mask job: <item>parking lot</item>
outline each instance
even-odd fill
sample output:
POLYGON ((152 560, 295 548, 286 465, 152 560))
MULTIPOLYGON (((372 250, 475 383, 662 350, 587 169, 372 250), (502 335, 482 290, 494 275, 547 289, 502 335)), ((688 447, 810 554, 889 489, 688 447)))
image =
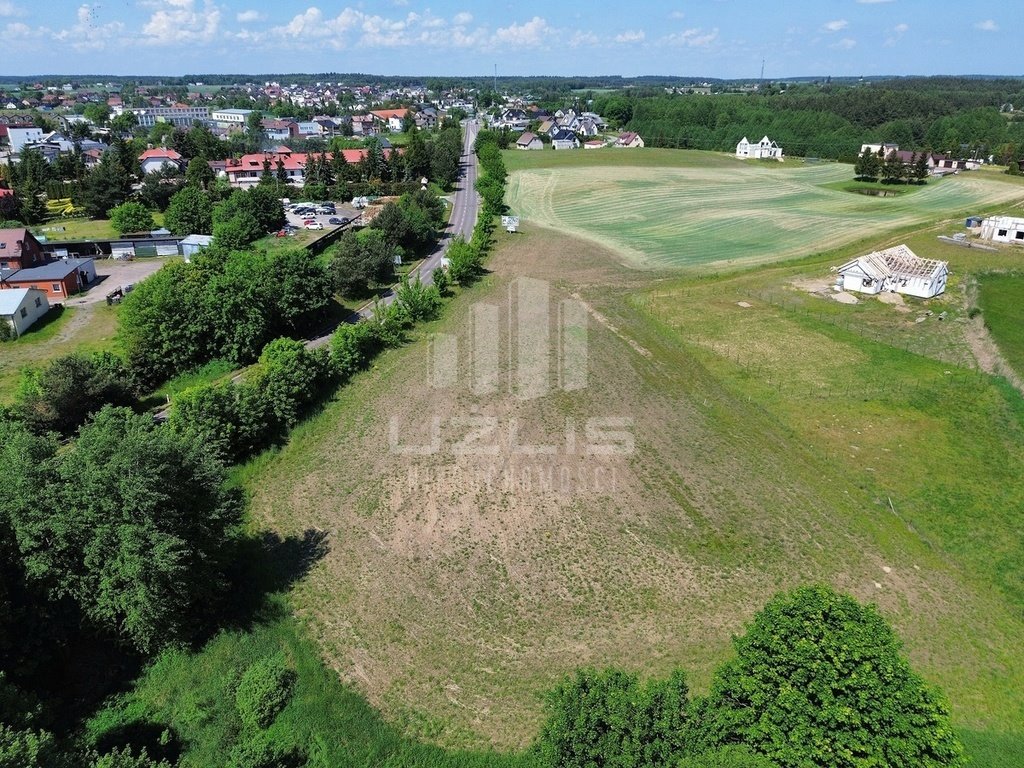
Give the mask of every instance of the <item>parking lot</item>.
POLYGON ((359 217, 360 211, 354 208, 350 204, 334 203, 326 203, 325 206, 334 206, 334 213, 325 212, 319 204, 309 203, 294 203, 286 207, 287 224, 296 229, 318 229, 322 227, 325 232, 341 226, 346 226, 359 217), (312 208, 314 213, 299 213, 305 208, 312 208), (307 221, 312 223, 307 225, 307 221))

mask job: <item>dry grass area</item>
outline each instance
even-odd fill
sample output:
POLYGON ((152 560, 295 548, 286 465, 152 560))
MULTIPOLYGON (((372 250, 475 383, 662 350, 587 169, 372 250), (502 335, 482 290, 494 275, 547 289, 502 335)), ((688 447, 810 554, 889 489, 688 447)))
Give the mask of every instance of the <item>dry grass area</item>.
MULTIPOLYGON (((288 446, 245 471, 256 523, 289 535, 313 526, 329 531, 331 549, 291 598, 330 666, 408 731, 447 745, 522 746, 538 732, 542 692, 576 666, 615 664, 650 675, 684 667, 699 691, 730 649, 729 639, 773 593, 799 584, 822 580, 878 604, 903 636, 916 667, 950 694, 959 724, 999 730, 1024 719, 1024 669, 1013 652, 1024 625, 973 552, 922 512, 912 525, 892 511, 876 475, 887 466, 904 467, 899 451, 912 444, 918 457, 928 441, 948 439, 950 425, 926 412, 897 410, 881 402, 850 402, 841 390, 845 370, 885 377, 863 336, 758 298, 748 284, 685 282, 619 267, 614 253, 528 223, 518 236, 504 235, 487 279, 451 304, 433 347, 456 342, 465 353, 474 323, 496 312, 504 351, 509 337, 507 299, 515 278, 548 280, 553 304, 578 295, 588 306, 589 386, 577 392, 559 391, 549 370, 550 394, 523 400, 503 384, 514 371, 509 355, 497 352, 497 391, 473 391, 464 353, 457 384, 439 389, 429 385, 431 344, 425 339, 385 356, 294 435, 288 446), (588 455, 587 420, 625 418, 636 447, 628 456, 588 455), (772 383, 786 380, 822 399, 813 408, 772 383)), ((951 443, 896 486, 897 511, 927 507, 931 473, 959 449, 951 443)), ((839 311, 861 310, 808 296, 789 285, 796 271, 768 275, 772 291, 788 291, 839 311)))

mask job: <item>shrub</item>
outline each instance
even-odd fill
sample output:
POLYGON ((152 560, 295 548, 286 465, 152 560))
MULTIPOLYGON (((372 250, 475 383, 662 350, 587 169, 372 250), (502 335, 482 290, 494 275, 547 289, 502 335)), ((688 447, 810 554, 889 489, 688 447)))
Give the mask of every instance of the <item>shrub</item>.
POLYGON ((361 321, 354 324, 344 324, 338 327, 332 336, 330 347, 331 362, 335 373, 345 382, 359 371, 364 369, 383 346, 378 325, 371 321, 361 321))
POLYGON ((254 663, 243 675, 236 692, 236 703, 241 719, 245 726, 252 729, 266 729, 287 705, 293 693, 296 677, 295 672, 288 668, 283 653, 279 653, 254 663))
POLYGON ((414 322, 429 320, 436 318, 442 303, 438 287, 422 285, 418 272, 415 279, 410 281, 407 277, 403 279, 396 293, 396 299, 402 306, 414 322))
POLYGON ((293 749, 288 749, 276 743, 263 731, 246 736, 233 747, 229 759, 228 768, 297 768, 305 764, 305 759, 301 752, 293 749))
POLYGON ((108 211, 114 229, 120 234, 132 232, 147 232, 153 229, 154 221, 151 213, 143 204, 136 202, 126 202, 108 211))

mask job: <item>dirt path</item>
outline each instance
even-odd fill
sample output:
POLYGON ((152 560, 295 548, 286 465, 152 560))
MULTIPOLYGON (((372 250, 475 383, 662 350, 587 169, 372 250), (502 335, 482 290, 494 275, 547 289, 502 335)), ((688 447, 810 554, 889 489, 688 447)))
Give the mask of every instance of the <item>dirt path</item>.
MULTIPOLYGON (((968 320, 964 327, 965 339, 981 370, 987 373, 1005 378, 1024 396, 1024 380, 1003 357, 990 333, 985 325, 983 316, 980 314, 968 320)), ((967 310, 977 306, 978 285, 974 278, 969 278, 964 285, 964 299, 967 310)))

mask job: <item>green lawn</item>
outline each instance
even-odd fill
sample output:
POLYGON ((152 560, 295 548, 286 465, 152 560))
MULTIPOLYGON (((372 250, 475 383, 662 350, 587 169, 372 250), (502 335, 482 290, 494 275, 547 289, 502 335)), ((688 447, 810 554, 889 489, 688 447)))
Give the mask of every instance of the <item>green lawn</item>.
POLYGON ((1013 369, 1020 375, 1024 375, 1024 275, 1016 274, 990 273, 979 277, 979 305, 982 310, 985 324, 994 338, 1002 354, 1013 369))
POLYGON ((0 343, 0 404, 12 402, 20 378, 22 369, 26 367, 41 367, 56 357, 73 352, 84 352, 112 350, 116 347, 117 308, 98 303, 79 307, 65 307, 60 311, 50 313, 27 333, 15 341, 0 343))
MULTIPOLYGON (((31 227, 33 234, 46 236, 48 240, 54 241, 77 240, 96 240, 115 239, 121 236, 114 229, 109 219, 92 219, 81 217, 51 220, 42 225, 31 227)), ((159 212, 152 212, 155 229, 163 226, 163 214, 159 212)))
POLYGON ((943 218, 960 219, 981 209, 1024 200, 1024 188, 964 173, 895 198, 874 198, 834 188, 851 184, 851 167, 842 164, 746 163, 715 153, 612 149, 590 152, 505 152, 511 175, 506 199, 512 212, 527 222, 578 236, 612 249, 630 264, 647 267, 698 267, 714 262, 720 267, 779 261, 834 247, 899 228, 906 228, 943 218))

